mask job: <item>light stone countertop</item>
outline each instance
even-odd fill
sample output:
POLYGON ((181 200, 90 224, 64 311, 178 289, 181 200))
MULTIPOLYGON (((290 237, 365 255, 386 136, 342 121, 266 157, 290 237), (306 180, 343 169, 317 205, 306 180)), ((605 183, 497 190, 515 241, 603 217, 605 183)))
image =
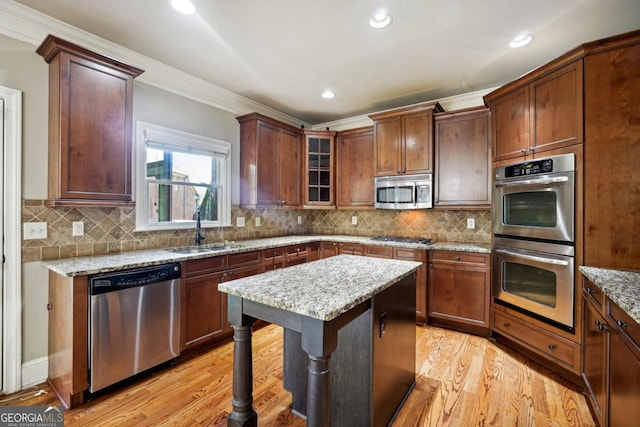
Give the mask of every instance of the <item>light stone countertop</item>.
MULTIPOLYGON (((342 235, 298 235, 280 237, 238 241, 229 248, 209 252, 184 254, 173 252, 167 249, 143 250, 96 256, 78 257, 46 261, 42 262, 48 269, 61 275, 71 277, 81 275, 87 275, 164 264, 186 260, 243 252, 318 241, 325 241, 384 246, 401 247, 413 249, 430 249, 474 252, 491 253, 491 246, 487 244, 452 242, 437 242, 430 245, 372 240, 370 237, 348 236, 342 235)), ((203 247, 208 247, 216 244, 204 244, 203 247)))
POLYGON ((633 319, 640 324, 640 271, 630 271, 598 268, 585 266, 580 266, 579 270, 613 302, 624 311, 633 319))
POLYGON ((410 274, 421 266, 421 262, 395 260, 349 255, 339 255, 312 262, 275 270, 249 277, 220 283, 217 288, 222 292, 273 307, 324 321, 330 321, 384 290, 410 274))

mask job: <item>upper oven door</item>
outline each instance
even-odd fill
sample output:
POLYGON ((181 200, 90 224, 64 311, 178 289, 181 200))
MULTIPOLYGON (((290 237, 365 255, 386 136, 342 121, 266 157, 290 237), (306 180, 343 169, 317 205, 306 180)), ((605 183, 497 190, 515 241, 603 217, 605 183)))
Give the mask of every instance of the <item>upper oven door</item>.
POLYGON ((500 180, 496 180, 494 184, 493 201, 493 232, 500 235, 532 238, 566 242, 574 242, 574 172, 561 172, 500 180))

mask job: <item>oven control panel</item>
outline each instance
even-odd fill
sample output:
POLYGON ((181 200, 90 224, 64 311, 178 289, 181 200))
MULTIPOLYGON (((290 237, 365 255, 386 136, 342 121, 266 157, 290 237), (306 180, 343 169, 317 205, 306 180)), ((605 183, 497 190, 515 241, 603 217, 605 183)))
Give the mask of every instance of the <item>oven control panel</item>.
POLYGON ((546 159, 536 160, 518 164, 505 167, 505 178, 521 177, 524 176, 540 174, 545 173, 549 173, 553 171, 553 159, 549 158, 546 159))

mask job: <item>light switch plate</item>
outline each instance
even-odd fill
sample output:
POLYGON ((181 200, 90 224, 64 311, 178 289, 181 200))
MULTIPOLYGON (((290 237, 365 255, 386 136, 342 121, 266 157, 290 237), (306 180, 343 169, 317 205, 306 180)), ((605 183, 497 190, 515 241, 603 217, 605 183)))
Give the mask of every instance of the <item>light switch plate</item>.
POLYGON ((244 227, 245 225, 245 217, 237 217, 236 222, 236 226, 239 227, 244 227))
POLYGON ((297 222, 299 225, 302 224, 302 216, 299 215, 297 218, 297 222))
POLYGON ((29 222, 24 224, 23 235, 24 240, 37 239, 47 239, 47 222, 29 222))
POLYGON ((255 225, 256 227, 260 227, 261 225, 261 218, 259 217, 255 217, 255 225))
POLYGON ((475 219, 473 218, 467 218, 467 229, 475 229, 475 219))
POLYGON ((358 223, 358 217, 356 216, 352 216, 352 225, 357 225, 358 223))

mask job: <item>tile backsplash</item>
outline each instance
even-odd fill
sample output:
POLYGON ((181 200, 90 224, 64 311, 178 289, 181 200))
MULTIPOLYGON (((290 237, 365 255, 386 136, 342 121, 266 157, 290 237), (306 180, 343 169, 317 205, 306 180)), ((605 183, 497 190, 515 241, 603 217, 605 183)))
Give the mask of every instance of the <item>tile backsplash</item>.
MULTIPOLYGON (((227 240, 232 241, 288 235, 321 234, 356 235, 360 236, 393 235, 413 237, 428 237, 442 241, 460 241, 489 243, 491 236, 491 212, 482 210, 463 211, 428 210, 410 211, 356 210, 311 210, 259 209, 251 210, 234 207, 232 211, 232 227, 224 227, 221 232, 217 229, 206 229, 207 235, 205 243, 227 240), (470 231, 466 228, 466 218, 475 218, 476 228, 470 231), (245 217, 245 227, 235 227, 237 217, 245 217), (256 226, 256 217, 260 217, 260 225, 256 226), (353 217, 357 217, 357 225, 352 224, 353 217)), ((46 207, 43 200, 22 200, 22 223, 47 222, 47 239, 22 240, 22 261, 26 262, 150 249, 192 245, 194 238, 194 230, 155 231, 135 231, 135 208, 78 207, 74 208, 46 207), (77 237, 71 235, 73 221, 83 221, 85 235, 77 237)))

